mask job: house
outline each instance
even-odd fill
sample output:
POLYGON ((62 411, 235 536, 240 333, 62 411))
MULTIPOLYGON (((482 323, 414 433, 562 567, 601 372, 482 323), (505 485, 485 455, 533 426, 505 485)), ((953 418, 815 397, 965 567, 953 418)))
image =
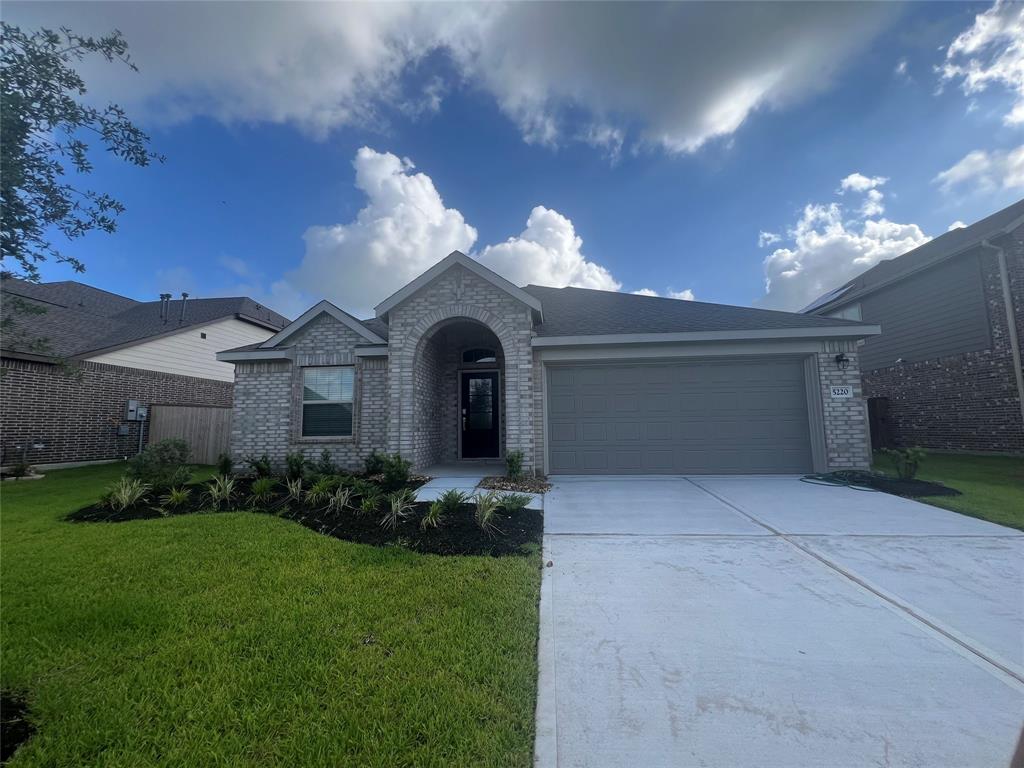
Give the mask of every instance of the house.
POLYGON ((280 464, 288 452, 301 451, 312 457, 327 449, 337 463, 355 468, 373 449, 402 453, 419 469, 444 461, 496 459, 521 450, 526 470, 548 473, 792 473, 867 466, 870 459, 857 362, 856 342, 878 333, 878 327, 857 321, 576 288, 518 287, 460 252, 454 252, 375 307, 375 317, 362 321, 324 300, 267 340, 218 353, 218 359, 236 364, 232 451, 236 457, 264 453, 280 464))
POLYGON ((140 422, 126 420, 127 402, 231 407, 234 367, 216 360, 216 351, 227 346, 264 341, 289 323, 284 317, 244 297, 171 300, 168 293, 159 301, 141 302, 74 281, 36 283, 5 277, 0 284, 4 322, 0 351, 0 395, 3 465, 20 462, 28 446, 27 458, 34 464, 61 464, 114 459, 132 455, 138 450, 140 422))
POLYGON ((1024 453, 1024 375, 1021 363, 1021 340, 1024 336, 1024 199, 965 228, 954 229, 901 256, 880 263, 814 302, 804 312, 816 316, 849 319, 882 326, 882 335, 866 338, 858 349, 863 388, 870 405, 874 445, 920 446, 945 451, 1024 453))

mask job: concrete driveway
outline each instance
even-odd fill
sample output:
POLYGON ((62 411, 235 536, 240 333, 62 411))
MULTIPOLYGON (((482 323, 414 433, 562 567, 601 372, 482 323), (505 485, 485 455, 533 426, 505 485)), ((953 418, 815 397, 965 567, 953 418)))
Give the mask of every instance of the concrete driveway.
POLYGON ((1007 766, 1024 720, 1024 533, 880 493, 810 485, 790 477, 705 477, 559 478, 545 500, 545 568, 542 595, 536 765, 543 767, 771 766, 828 768, 872 766, 1007 766))

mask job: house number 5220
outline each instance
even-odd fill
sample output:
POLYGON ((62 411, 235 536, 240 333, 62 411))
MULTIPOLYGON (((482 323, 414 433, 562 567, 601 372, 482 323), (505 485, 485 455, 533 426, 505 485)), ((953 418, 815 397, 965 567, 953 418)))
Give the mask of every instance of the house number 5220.
POLYGON ((831 398, 852 398, 852 387, 848 386, 831 386, 831 398))

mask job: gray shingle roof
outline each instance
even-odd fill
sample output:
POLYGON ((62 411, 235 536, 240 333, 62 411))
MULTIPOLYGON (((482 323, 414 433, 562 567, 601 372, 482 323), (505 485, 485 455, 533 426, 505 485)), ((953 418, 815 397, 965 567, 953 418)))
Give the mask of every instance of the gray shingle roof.
POLYGON ((892 259, 883 261, 830 292, 836 294, 834 298, 823 300, 827 294, 817 299, 801 311, 805 312, 819 312, 825 307, 836 307, 871 290, 876 286, 897 279, 930 263, 940 261, 973 246, 984 239, 1002 234, 1013 223, 1024 216, 1024 198, 999 211, 966 227, 951 230, 910 251, 892 259))
POLYGON ((529 285, 523 289, 542 301, 544 322, 536 328, 538 336, 563 336, 755 330, 830 327, 859 324, 852 322, 786 312, 578 288, 557 288, 529 285))
POLYGON ((166 320, 161 318, 160 301, 140 302, 72 281, 53 283, 33 283, 6 277, 2 282, 4 318, 12 316, 13 307, 9 297, 18 297, 47 311, 41 314, 16 313, 12 323, 18 333, 4 334, 3 346, 6 351, 17 351, 19 341, 43 338, 48 342, 47 354, 59 357, 78 356, 132 343, 185 328, 229 317, 238 317, 278 330, 288 323, 288 319, 247 297, 235 297, 187 300, 183 320, 181 313, 182 299, 171 300, 166 320))

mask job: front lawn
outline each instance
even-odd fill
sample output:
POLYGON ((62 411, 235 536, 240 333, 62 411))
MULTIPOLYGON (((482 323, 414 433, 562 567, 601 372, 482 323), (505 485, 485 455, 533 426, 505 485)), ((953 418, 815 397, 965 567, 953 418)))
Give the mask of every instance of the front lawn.
MULTIPOLYGON (((919 500, 930 504, 1003 525, 1024 530, 1024 459, 1015 457, 985 456, 946 454, 929 454, 923 461, 918 475, 920 479, 938 482, 961 491, 963 496, 925 497, 919 500)), ((883 454, 875 454, 875 469, 895 475, 891 459, 883 454)))
POLYGON ((443 557, 354 544, 318 534, 280 517, 244 512, 197 514, 119 523, 72 524, 61 518, 93 500, 123 472, 122 465, 51 472, 43 481, 3 484, 0 550, 1 686, 27 695, 36 733, 18 752, 10 765, 176 765, 527 766, 531 764, 536 676, 537 605, 540 579, 540 555, 509 557, 443 557))

